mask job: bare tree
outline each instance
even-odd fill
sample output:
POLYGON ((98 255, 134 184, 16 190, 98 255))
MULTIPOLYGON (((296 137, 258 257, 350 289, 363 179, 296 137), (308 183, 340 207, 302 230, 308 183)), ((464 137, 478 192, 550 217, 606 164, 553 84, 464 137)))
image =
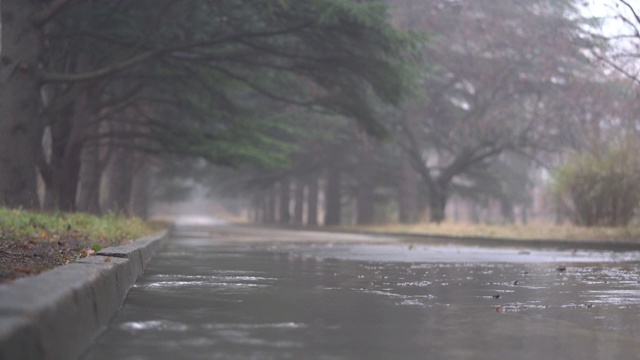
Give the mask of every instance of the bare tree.
POLYGON ((425 57, 433 66, 424 78, 424 100, 410 103, 398 118, 396 129, 401 145, 410 157, 412 165, 428 190, 431 221, 440 222, 445 218, 445 207, 454 182, 464 179, 473 182, 471 175, 489 167, 503 152, 531 153, 547 145, 562 125, 551 110, 556 102, 588 63, 582 51, 591 45, 587 39, 581 39, 580 17, 567 15, 577 11, 572 1, 539 0, 525 2, 510 0, 437 1, 433 0, 421 5, 421 18, 414 12, 404 15, 410 18, 418 17, 405 22, 433 34, 432 44, 425 49, 425 57))

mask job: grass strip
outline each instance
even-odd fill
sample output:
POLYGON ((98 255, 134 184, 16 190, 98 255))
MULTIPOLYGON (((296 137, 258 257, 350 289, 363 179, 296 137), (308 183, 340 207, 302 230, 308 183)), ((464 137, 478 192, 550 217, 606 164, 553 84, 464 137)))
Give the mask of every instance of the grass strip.
POLYGON ((407 225, 403 224, 395 224, 360 226, 341 226, 342 230, 361 231, 380 233, 419 234, 439 236, 493 238, 521 240, 572 240, 595 241, 640 241, 640 228, 636 225, 631 225, 624 227, 582 227, 571 225, 558 225, 546 222, 531 222, 525 225, 521 224, 475 224, 449 221, 439 224, 424 223, 407 225))
POLYGON ((68 237, 78 239, 86 239, 88 245, 98 244, 102 246, 110 246, 133 240, 144 235, 152 233, 155 229, 138 217, 128 217, 118 214, 107 214, 103 216, 97 216, 84 213, 62 213, 58 212, 52 213, 34 212, 21 209, 14 209, 0 208, 0 240, 54 241, 68 237))

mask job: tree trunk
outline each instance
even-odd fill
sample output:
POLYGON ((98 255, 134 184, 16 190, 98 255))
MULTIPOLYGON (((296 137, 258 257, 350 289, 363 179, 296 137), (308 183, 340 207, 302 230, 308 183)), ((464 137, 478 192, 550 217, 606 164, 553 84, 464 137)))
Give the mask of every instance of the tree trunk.
MULTIPOLYGON (((131 213, 143 219, 147 219, 149 215, 150 201, 150 192, 152 183, 151 170, 148 164, 142 163, 136 170, 132 186, 131 205, 131 213)), ((142 162, 145 158, 144 156, 142 162)))
POLYGON ((289 208, 290 202, 290 192, 291 188, 289 179, 284 179, 280 181, 280 186, 279 214, 280 216, 278 221, 282 224, 288 224, 291 219, 289 208))
POLYGON ((38 152, 42 150, 40 146, 41 126, 39 117, 40 101, 39 85, 37 76, 41 37, 39 31, 32 24, 32 16, 38 11, 37 2, 25 0, 4 0, 1 5, 2 26, 0 76, 0 205, 12 207, 38 208, 36 167, 38 152))
MULTIPOLYGON (((52 148, 49 169, 51 175, 50 188, 48 192, 52 194, 54 208, 65 211, 76 211, 77 193, 82 162, 81 157, 87 133, 92 130, 97 131, 90 121, 92 115, 91 104, 96 98, 85 88, 77 87, 71 89, 76 95, 73 102, 58 112, 51 115, 51 128, 52 148)), ((81 71, 86 68, 87 57, 75 54, 70 62, 72 70, 81 71)))
POLYGON ((522 210, 521 217, 521 221, 523 225, 527 225, 528 223, 528 210, 526 205, 523 205, 522 210))
POLYGON ((499 199, 500 203, 500 209, 501 215, 505 221, 509 224, 514 224, 515 222, 515 216, 514 207, 511 201, 505 196, 504 196, 499 199))
MULTIPOLYGON (((375 214, 374 209, 375 205, 374 196, 374 192, 370 169, 366 166, 361 166, 357 174, 358 180, 356 192, 356 223, 359 225, 368 225, 373 223, 375 214)), ((359 165, 363 165, 362 161, 359 165)))
POLYGON ((371 185, 367 183, 363 184, 359 184, 357 192, 357 214, 356 223, 359 225, 369 225, 374 222, 375 208, 374 194, 373 189, 371 185))
POLYGON ((359 225, 368 225, 374 222, 375 209, 374 188, 374 183, 375 161, 373 156, 375 149, 375 144, 364 134, 360 134, 358 148, 359 161, 356 167, 356 179, 357 183, 356 194, 356 223, 359 225))
POLYGON ((308 181, 307 207, 307 225, 312 226, 318 226, 318 205, 319 189, 318 180, 315 176, 308 181))
POLYGON ((335 166, 333 166, 328 168, 325 194, 326 198, 326 208, 324 226, 330 226, 339 225, 341 221, 341 177, 340 170, 335 166))
POLYGON ((49 166, 51 177, 47 191, 52 196, 54 208, 65 211, 76 211, 76 199, 81 167, 81 156, 84 145, 88 114, 87 94, 83 93, 69 109, 63 112, 51 127, 52 143, 51 159, 49 166))
POLYGON ((79 185, 78 210, 94 214, 100 214, 99 198, 102 174, 102 169, 100 165, 100 148, 97 142, 96 144, 90 144, 84 147, 81 157, 81 164, 79 185))
POLYGON ((271 224, 275 222, 275 190, 273 185, 265 190, 265 199, 264 203, 265 205, 263 213, 264 223, 271 224))
POLYGON ((405 224, 415 223, 418 219, 418 191, 417 176, 406 154, 403 154, 402 167, 401 185, 399 191, 399 222, 405 224))
POLYGON ((108 192, 107 207, 111 212, 129 214, 131 210, 129 206, 133 187, 134 160, 131 152, 125 149, 117 149, 114 153, 108 171, 108 192))
POLYGON ((253 212, 252 210, 253 217, 251 220, 255 223, 264 223, 264 217, 263 215, 264 211, 264 207, 265 197, 263 192, 259 191, 254 194, 252 203, 253 207, 253 212))
POLYGON ((293 223, 297 225, 303 225, 303 218, 304 196, 304 183, 301 179, 297 179, 295 183, 294 202, 294 212, 293 223))
POLYGON ((52 177, 50 186, 46 191, 52 196, 53 202, 53 207, 58 210, 67 211, 75 211, 76 208, 75 203, 81 163, 80 157, 82 150, 82 143, 74 142, 68 144, 67 148, 63 157, 59 162, 52 162, 53 166, 51 170, 52 177))
POLYGON ((429 195, 429 199, 430 221, 436 223, 440 223, 444 221, 446 216, 445 211, 448 198, 447 190, 448 186, 440 183, 435 183, 430 189, 429 195))

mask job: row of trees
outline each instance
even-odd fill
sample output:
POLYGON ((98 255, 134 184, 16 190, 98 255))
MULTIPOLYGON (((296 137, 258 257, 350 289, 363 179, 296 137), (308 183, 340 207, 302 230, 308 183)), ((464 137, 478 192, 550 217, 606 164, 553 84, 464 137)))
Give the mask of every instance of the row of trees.
MULTIPOLYGON (((421 31, 430 34, 429 44, 420 50, 431 66, 413 69, 418 81, 413 99, 394 109, 384 109, 385 123, 392 134, 392 141, 381 144, 371 140, 362 141, 356 131, 346 125, 332 141, 304 142, 309 151, 298 154, 303 160, 287 169, 263 177, 249 169, 249 188, 255 189, 257 218, 267 222, 275 221, 300 223, 301 194, 297 185, 293 190, 286 184, 302 174, 314 183, 321 179, 326 224, 335 224, 348 218, 361 225, 378 220, 389 221, 389 211, 394 213, 393 220, 415 222, 425 208, 432 222, 444 221, 447 202, 453 195, 476 203, 497 202, 504 221, 515 221, 514 207, 520 207, 524 218, 531 203, 532 174, 558 169, 555 211, 564 212, 577 223, 588 225, 625 225, 633 216, 638 204, 633 186, 615 186, 612 177, 627 185, 638 181, 637 173, 619 159, 633 159, 619 153, 621 148, 632 152, 637 130, 636 87, 614 70, 619 67, 620 49, 598 31, 602 19, 584 17, 582 3, 574 1, 517 1, 513 0, 437 1, 389 0, 394 12, 394 22, 398 28, 421 31), (584 163, 581 159, 597 153, 601 155, 589 164, 603 163, 600 172, 610 170, 614 173, 604 176, 580 175, 574 165, 584 163), (624 208, 625 214, 611 215, 613 210, 596 210, 591 200, 598 198, 625 198, 625 205, 607 204, 624 208), (340 205, 356 213, 340 217, 340 205), (380 210, 378 218, 372 214, 376 207, 380 210), (586 221, 586 212, 595 214, 586 221), (295 214, 291 220, 286 211, 295 214), (619 145, 623 136, 626 145, 619 145), (616 171, 622 167, 630 171, 616 171)), ((619 14, 633 30, 639 23, 633 11, 619 14)), ((316 188, 314 184, 309 206, 316 209, 316 188)), ((624 75, 631 78, 633 73, 627 60, 624 75)), ((624 39, 638 41, 637 35, 631 31, 624 39)), ((634 10, 626 1, 619 1, 624 10, 634 10)))
POLYGON ((5 0, 2 4, 2 63, 0 83, 0 206, 39 207, 36 182, 39 175, 46 186, 45 207, 66 210, 97 211, 103 171, 111 166, 115 208, 122 207, 132 186, 136 157, 158 163, 165 154, 204 159, 213 164, 229 166, 252 163, 268 168, 286 164, 295 137, 304 114, 341 115, 353 121, 370 134, 379 135, 385 131, 374 115, 379 104, 398 105, 409 88, 402 57, 410 50, 413 39, 390 25, 386 7, 378 1, 356 2, 339 0, 293 1, 221 1, 143 0, 139 1, 5 0))
MULTIPOLYGON (((352 2, 347 0, 216 2, 173 0, 136 1, 6 0, 2 2, 2 32, 0 102, 0 205, 17 206, 92 211, 135 209, 144 215, 154 177, 157 198, 174 199, 189 175, 203 182, 229 183, 224 193, 241 194, 252 201, 256 220, 300 223, 304 213, 309 223, 338 224, 351 214, 357 223, 366 224, 393 216, 401 222, 416 222, 425 210, 432 222, 444 221, 448 202, 453 196, 477 203, 497 202, 505 221, 515 221, 515 207, 525 208, 530 205, 533 169, 558 167, 566 160, 566 153, 615 154, 614 139, 635 142, 635 88, 623 76, 637 81, 634 58, 639 18, 630 3, 619 0, 618 16, 631 32, 611 40, 597 31, 598 19, 584 17, 580 2, 573 0, 400 0, 352 2), (217 171, 213 180, 205 163, 236 169, 232 174, 217 171), (43 179, 44 198, 37 199, 37 178, 43 179)), ((565 180, 558 192, 577 221, 583 217, 576 215, 580 194, 565 180)))

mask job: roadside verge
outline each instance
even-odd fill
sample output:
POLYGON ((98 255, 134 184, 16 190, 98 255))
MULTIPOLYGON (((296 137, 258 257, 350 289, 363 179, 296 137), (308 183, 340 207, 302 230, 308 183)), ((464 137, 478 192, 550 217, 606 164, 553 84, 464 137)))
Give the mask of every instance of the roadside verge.
POLYGON ((424 233, 416 233, 385 231, 377 231, 340 227, 306 227, 286 225, 242 224, 233 224, 237 226, 251 228, 263 228, 311 232, 365 235, 374 238, 393 238, 405 243, 414 244, 445 245, 453 245, 487 247, 504 248, 547 248, 567 250, 580 249, 599 251, 603 250, 620 251, 640 251, 640 241, 622 240, 590 240, 551 238, 534 238, 526 239, 502 237, 452 235, 424 233))
POLYGON ((0 285, 0 359, 43 359, 64 360, 77 358, 114 315, 123 302, 127 292, 144 270, 151 257, 160 249, 167 237, 167 231, 150 236, 141 238, 129 244, 104 249, 94 256, 82 259, 70 264, 50 270, 36 276, 20 279, 10 284, 0 285))

